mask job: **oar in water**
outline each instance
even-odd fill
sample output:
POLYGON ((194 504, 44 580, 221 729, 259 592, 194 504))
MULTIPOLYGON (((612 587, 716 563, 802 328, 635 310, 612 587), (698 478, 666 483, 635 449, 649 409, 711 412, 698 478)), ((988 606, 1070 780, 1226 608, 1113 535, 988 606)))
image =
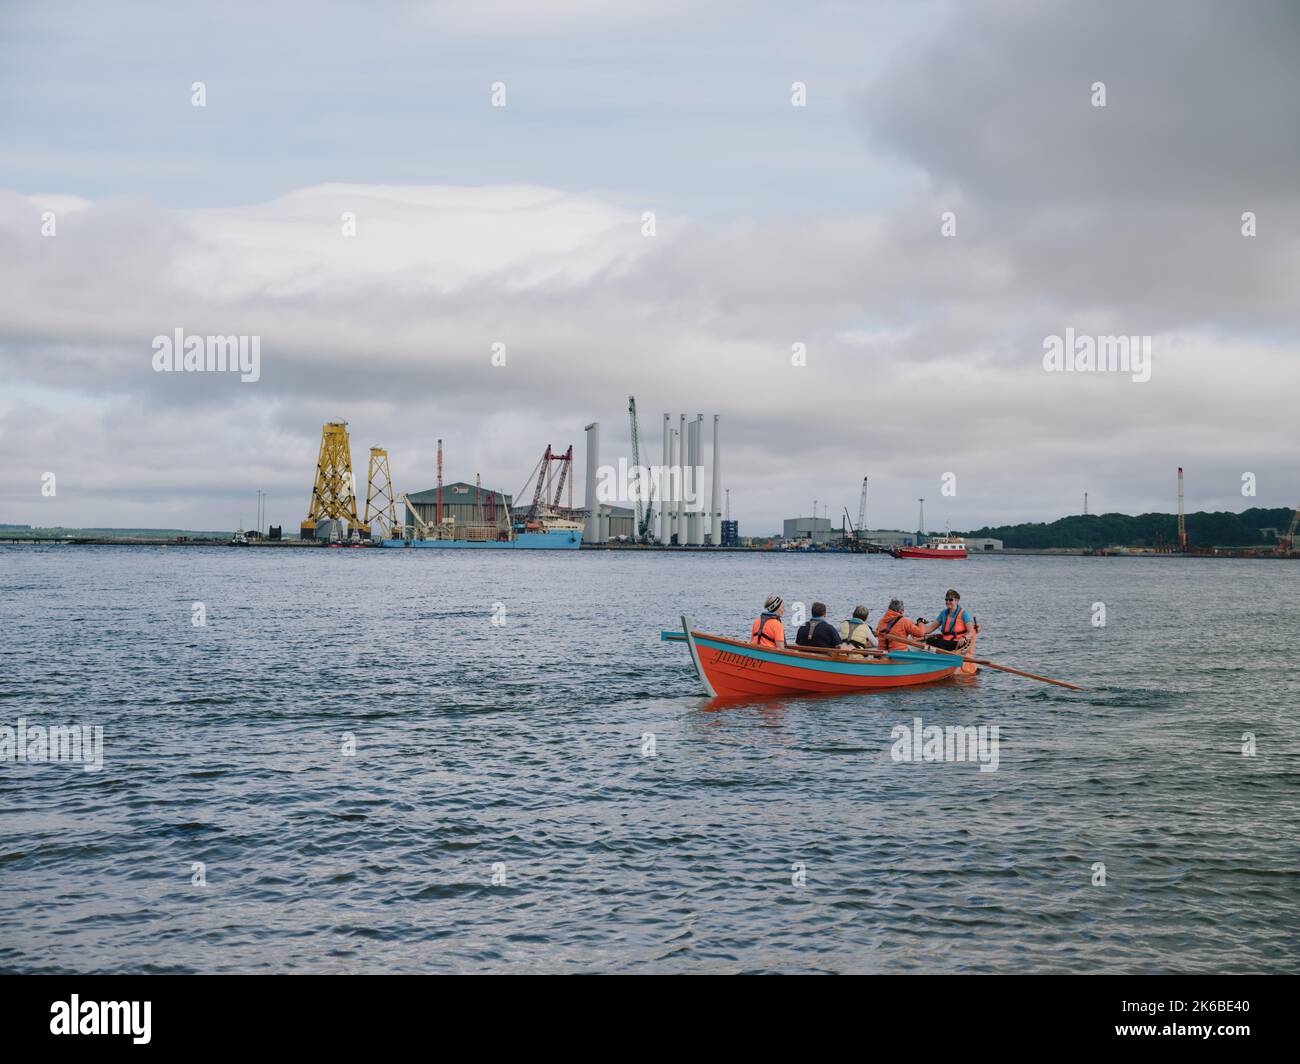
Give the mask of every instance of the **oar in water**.
POLYGON ((958 657, 963 661, 991 668, 1076 691, 1085 691, 1085 688, 1062 681, 1031 673, 995 663, 986 659, 978 659, 963 655, 956 651, 950 651, 920 643, 899 635, 889 634, 885 637, 891 641, 897 641, 924 650, 929 650, 958 657))

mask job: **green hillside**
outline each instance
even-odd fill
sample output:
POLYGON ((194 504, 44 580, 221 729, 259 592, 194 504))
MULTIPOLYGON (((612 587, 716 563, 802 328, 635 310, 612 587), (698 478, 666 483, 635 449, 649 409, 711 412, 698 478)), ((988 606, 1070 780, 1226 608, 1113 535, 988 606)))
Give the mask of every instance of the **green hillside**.
MULTIPOLYGON (((1002 539, 1006 548, 1093 548, 1110 546, 1153 547, 1160 543, 1177 544, 1177 514, 1151 513, 1134 516, 1116 513, 1096 515, 1073 515, 1048 523, 1030 523, 973 529, 962 535, 1002 539)), ((1242 547, 1274 544, 1273 528, 1285 533, 1294 512, 1288 508, 1251 508, 1239 514, 1227 512, 1195 512, 1185 516, 1190 547, 1242 547)))

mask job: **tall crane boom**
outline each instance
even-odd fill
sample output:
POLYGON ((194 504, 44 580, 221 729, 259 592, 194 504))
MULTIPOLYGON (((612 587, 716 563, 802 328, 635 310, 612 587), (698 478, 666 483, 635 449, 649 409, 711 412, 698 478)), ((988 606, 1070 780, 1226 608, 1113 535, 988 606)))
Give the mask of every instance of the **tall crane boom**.
POLYGON ((653 482, 647 485, 643 507, 641 483, 641 467, 639 457, 639 433, 634 396, 629 396, 628 405, 632 452, 632 471, 630 475, 630 490, 635 500, 637 529, 637 538, 642 541, 648 541, 650 528, 653 522, 653 482))
POLYGON ((526 516, 526 525, 530 526, 536 523, 538 518, 549 469, 549 465, 553 458, 551 447, 547 446, 538 468, 538 476, 532 501, 526 516))
POLYGON ((443 523, 443 456, 442 439, 437 439, 436 482, 436 524, 440 535, 443 523))
POLYGON ((858 526, 859 534, 864 533, 866 526, 866 517, 868 490, 868 477, 864 476, 862 483, 858 521, 858 526))

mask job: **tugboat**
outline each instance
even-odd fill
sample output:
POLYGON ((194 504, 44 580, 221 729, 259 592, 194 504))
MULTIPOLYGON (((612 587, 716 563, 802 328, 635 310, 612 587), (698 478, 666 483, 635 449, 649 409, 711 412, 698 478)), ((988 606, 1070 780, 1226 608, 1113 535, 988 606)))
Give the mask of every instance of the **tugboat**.
POLYGON ((949 535, 928 539, 925 543, 914 546, 904 546, 893 549, 889 552, 893 557, 903 559, 935 558, 940 559, 962 559, 968 556, 964 538, 949 535))

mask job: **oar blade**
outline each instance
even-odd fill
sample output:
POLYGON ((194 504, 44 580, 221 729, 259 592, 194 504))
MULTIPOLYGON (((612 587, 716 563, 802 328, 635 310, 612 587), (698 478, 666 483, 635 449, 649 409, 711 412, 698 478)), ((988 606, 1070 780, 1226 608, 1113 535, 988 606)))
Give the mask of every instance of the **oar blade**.
POLYGON ((957 652, 929 646, 900 635, 891 635, 889 639, 899 641, 911 646, 957 657, 964 661, 1075 691, 1086 691, 1087 689, 1070 683, 1031 673, 993 662, 986 659, 979 659, 968 657, 957 652))

